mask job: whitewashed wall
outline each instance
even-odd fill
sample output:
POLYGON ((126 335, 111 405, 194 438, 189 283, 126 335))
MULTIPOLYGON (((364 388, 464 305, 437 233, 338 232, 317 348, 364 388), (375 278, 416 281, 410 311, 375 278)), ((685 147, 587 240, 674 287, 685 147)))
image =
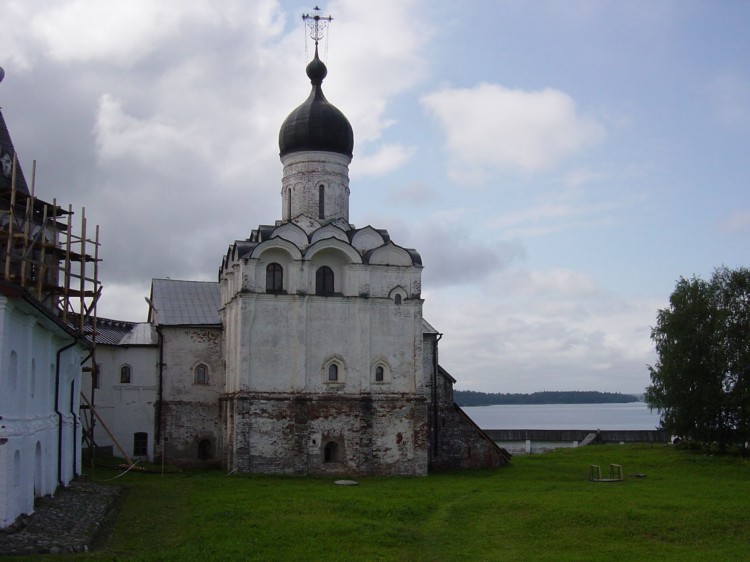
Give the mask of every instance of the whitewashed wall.
POLYGON ((221 427, 219 398, 225 393, 225 384, 223 330, 219 328, 203 327, 161 326, 164 350, 163 393, 164 404, 162 424, 166 445, 166 458, 168 462, 179 462, 183 464, 205 460, 217 460, 221 454, 221 427), (201 364, 207 367, 207 382, 199 383, 196 379, 196 367, 201 364), (199 446, 204 440, 210 443, 209 458, 199 459, 199 446))
MULTIPOLYGON (((154 408, 157 397, 157 384, 159 353, 157 346, 119 346, 97 344, 96 359, 99 369, 99 388, 95 389, 94 399, 96 409, 115 439, 128 455, 135 459, 143 457, 134 454, 134 433, 143 432, 148 435, 146 459, 150 461, 154 460, 155 427, 154 408), (130 367, 131 375, 130 383, 121 383, 121 368, 126 365, 130 367)), ((94 436, 97 446, 112 446, 114 455, 121 455, 111 436, 107 432, 97 419, 94 431, 94 436)), ((84 392, 90 400, 92 378, 86 373, 83 382, 84 392)))
MULTIPOLYGON (((315 229, 303 217, 280 225, 246 257, 225 263, 222 280, 223 316, 226 346, 227 392, 225 439, 227 468, 266 472, 324 473, 332 471, 369 474, 426 474, 428 457, 427 420, 423 357, 421 268, 406 250, 386 240, 372 227, 352 233, 333 223, 315 229), (334 273, 334 294, 316 295, 316 273, 321 266, 328 266, 334 273), (266 268, 273 262, 283 267, 283 291, 266 292, 266 268), (336 443, 336 460, 326 460, 326 450, 329 443, 336 443), (329 367, 336 364, 338 379, 329 381, 329 367), (376 380, 376 368, 383 368, 383 381, 376 380)), ((313 196, 304 204, 312 207, 313 196)), ((292 170, 287 164, 284 178, 292 170)))
POLYGON ((9 525, 20 515, 33 512, 34 496, 53 494, 58 484, 58 450, 61 483, 66 486, 80 471, 80 426, 78 419, 81 373, 80 363, 85 353, 84 348, 77 344, 60 354, 59 384, 56 388, 57 351, 73 342, 73 338, 38 310, 23 300, 0 296, 0 528, 9 525), (57 390, 60 415, 55 412, 55 394, 57 390), (63 446, 58 448, 60 426, 63 446))
POLYGON ((351 158, 337 153, 317 151, 303 151, 289 154, 283 157, 284 173, 282 181, 282 217, 285 222, 302 215, 318 220, 328 221, 340 219, 348 223, 349 217, 349 187, 348 168, 351 158), (320 206, 319 189, 323 185, 324 201, 324 218, 319 217, 320 206))

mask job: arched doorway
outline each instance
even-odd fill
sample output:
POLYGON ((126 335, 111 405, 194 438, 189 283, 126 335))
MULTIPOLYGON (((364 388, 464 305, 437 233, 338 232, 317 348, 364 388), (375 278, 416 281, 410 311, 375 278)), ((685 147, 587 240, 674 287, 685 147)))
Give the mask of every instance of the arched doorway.
POLYGON ((324 463, 335 463, 340 461, 340 447, 335 441, 331 441, 325 444, 323 458, 324 463))
POLYGON ((214 458, 213 447, 211 441, 208 439, 204 439, 198 442, 198 456, 199 460, 210 460, 214 458))

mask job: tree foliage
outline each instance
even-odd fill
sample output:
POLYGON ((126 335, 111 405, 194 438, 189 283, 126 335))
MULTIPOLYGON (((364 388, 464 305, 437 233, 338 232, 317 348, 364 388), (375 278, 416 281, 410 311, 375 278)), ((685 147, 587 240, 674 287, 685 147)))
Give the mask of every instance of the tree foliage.
POLYGON ((459 406, 508 405, 535 404, 580 404, 603 403, 622 403, 637 402, 639 397, 620 393, 589 391, 545 391, 528 394, 514 393, 488 393, 473 391, 454 390, 454 399, 459 406))
POLYGON ((646 399, 650 406, 660 411, 662 426, 673 434, 708 445, 716 444, 722 449, 737 444, 744 447, 750 436, 750 269, 744 268, 733 270, 723 267, 716 270, 708 281, 696 277, 679 280, 670 298, 669 307, 658 311, 656 327, 651 332, 658 356, 656 364, 649 367, 652 384, 647 388, 646 399))

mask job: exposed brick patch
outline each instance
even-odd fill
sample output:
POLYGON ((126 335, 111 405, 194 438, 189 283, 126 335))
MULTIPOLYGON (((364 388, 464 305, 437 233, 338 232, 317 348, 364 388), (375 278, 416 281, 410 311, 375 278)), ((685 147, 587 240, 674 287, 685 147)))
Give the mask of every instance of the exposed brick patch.
POLYGON ((301 396, 281 394, 236 393, 223 397, 225 412, 234 412, 234 416, 228 415, 227 423, 233 426, 234 455, 228 468, 254 472, 312 474, 421 475, 427 473, 427 402, 421 397, 410 395, 359 396, 337 395, 301 396))

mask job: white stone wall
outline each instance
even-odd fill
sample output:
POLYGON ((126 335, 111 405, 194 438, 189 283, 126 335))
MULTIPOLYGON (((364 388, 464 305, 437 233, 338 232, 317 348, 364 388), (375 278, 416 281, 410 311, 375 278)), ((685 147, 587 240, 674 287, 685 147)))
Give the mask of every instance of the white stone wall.
POLYGON ((349 189, 348 166, 351 158, 337 153, 316 151, 302 151, 285 155, 282 159, 284 170, 282 181, 282 220, 286 222, 301 215, 325 222, 340 219, 348 223, 349 217, 349 189), (319 218, 319 187, 324 186, 324 218, 319 218))
POLYGON ((9 525, 21 514, 33 512, 34 496, 53 494, 58 484, 58 450, 61 483, 66 486, 80 471, 80 427, 78 417, 81 371, 80 363, 85 349, 77 344, 60 354, 59 384, 56 388, 57 351, 73 342, 72 338, 39 311, 24 301, 0 297, 0 528, 9 525), (55 410, 55 391, 58 396, 59 416, 55 410), (58 447, 60 434, 62 438, 62 448, 58 447))
POLYGON ((241 295, 240 301, 232 306, 228 315, 234 323, 227 327, 227 335, 240 334, 241 352, 227 358, 228 377, 237 384, 236 389, 264 392, 342 392, 346 393, 377 392, 421 393, 423 368, 422 361, 421 300, 405 300, 400 306, 388 298, 375 299, 313 296, 252 294, 241 295), (333 384, 327 380, 327 366, 335 360, 339 367, 339 381, 333 384), (377 384, 373 378, 376 364, 384 366, 386 381, 377 384))
MULTIPOLYGON (((99 366, 99 388, 94 389, 94 400, 96 409, 114 438, 109 435, 99 420, 95 420, 94 437, 97 446, 112 446, 114 455, 122 456, 115 442, 124 449, 128 456, 134 459, 143 458, 134 454, 134 434, 140 431, 148 435, 146 460, 154 461, 155 427, 155 404, 157 397, 157 383, 159 351, 157 346, 119 346, 97 344, 96 361, 99 366), (126 365, 130 367, 131 377, 130 383, 121 383, 121 368, 126 365)), ((87 373, 83 378, 84 393, 91 400, 92 377, 87 373)))
POLYGON ((371 228, 364 229, 353 247, 345 230, 329 224, 304 234, 307 223, 295 220, 278 227, 269 238, 256 246, 249 257, 225 264, 222 285, 227 391, 224 404, 225 466, 242 470, 299 473, 345 471, 378 474, 424 474, 428 470, 427 405, 425 394, 421 285, 421 266, 413 264, 411 255, 371 228), (316 295, 316 271, 322 266, 330 267, 334 275, 334 295, 316 295), (266 268, 275 262, 283 268, 283 290, 279 293, 266 293, 266 268), (342 457, 336 462, 324 462, 326 444, 335 441, 342 457), (338 378, 330 381, 329 368, 335 364, 338 378), (376 368, 383 368, 383 381, 376 380, 376 368))
POLYGON ((162 428, 166 446, 166 457, 168 462, 199 462, 199 445, 203 441, 209 441, 211 456, 217 460, 221 455, 220 397, 225 393, 226 383, 224 364, 223 330, 219 328, 201 327, 162 326, 163 348, 163 393, 164 407, 162 415, 162 428), (203 383, 196 380, 196 369, 197 365, 206 365, 207 382, 203 383))

